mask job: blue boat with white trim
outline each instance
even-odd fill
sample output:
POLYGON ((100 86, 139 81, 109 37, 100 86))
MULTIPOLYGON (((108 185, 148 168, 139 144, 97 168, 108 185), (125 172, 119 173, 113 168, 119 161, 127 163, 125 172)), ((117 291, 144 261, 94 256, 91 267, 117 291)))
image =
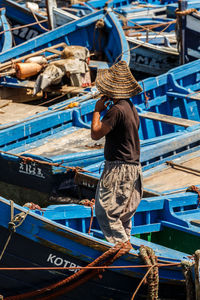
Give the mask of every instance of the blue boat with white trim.
MULTIPOLYGON (((185 295, 189 292, 186 286, 186 279, 183 273, 184 266, 190 266, 190 272, 194 274, 194 261, 191 256, 195 253, 198 259, 199 229, 199 221, 200 210, 198 206, 198 193, 188 192, 175 195, 152 198, 143 198, 133 219, 131 242, 133 248, 128 254, 124 246, 119 244, 115 246, 105 240, 96 220, 95 213, 90 207, 78 205, 53 205, 42 209, 34 204, 28 203, 23 207, 0 197, 0 209, 1 213, 0 226, 1 259, 0 274, 0 287, 1 293, 5 299, 17 300, 20 296, 24 299, 40 298, 47 299, 80 299, 80 294, 89 299, 124 299, 129 300, 136 291, 136 299, 140 299, 150 293, 150 285, 154 284, 154 293, 165 299, 185 299, 185 295), (139 288, 140 283, 147 271, 147 265, 152 267, 153 271, 148 278, 147 284, 139 288), (85 266, 94 267, 90 270, 82 270, 85 266), (146 260, 146 255, 150 257, 150 261, 146 260), (152 274, 156 275, 152 280, 152 274)), ((191 278, 190 284, 194 284, 191 278)))
MULTIPOLYGON (((80 167, 84 168, 95 163, 101 164, 104 160, 103 149, 94 152, 95 149, 103 148, 104 140, 100 140, 97 145, 90 137, 90 126, 93 112, 98 95, 94 98, 90 93, 90 97, 82 96, 79 106, 65 110, 71 100, 51 107, 47 112, 42 112, 36 116, 17 123, 2 125, 0 136, 1 164, 5 172, 0 174, 1 192, 4 197, 20 200, 19 194, 24 195, 26 202, 25 190, 31 197, 41 199, 41 203, 48 201, 52 194, 68 196, 68 189, 72 187, 73 172, 66 172, 67 167, 80 167), (8 192, 18 191, 14 194, 8 196, 8 192), (64 167, 58 168, 61 163, 64 167)), ((143 88, 143 92, 133 98, 141 120, 139 132, 142 147, 141 156, 143 168, 151 167, 176 155, 182 155, 186 150, 191 151, 199 146, 199 134, 200 130, 199 123, 199 102, 198 93, 200 81, 198 74, 200 65, 200 61, 195 61, 154 78, 149 78, 140 83, 143 88)))

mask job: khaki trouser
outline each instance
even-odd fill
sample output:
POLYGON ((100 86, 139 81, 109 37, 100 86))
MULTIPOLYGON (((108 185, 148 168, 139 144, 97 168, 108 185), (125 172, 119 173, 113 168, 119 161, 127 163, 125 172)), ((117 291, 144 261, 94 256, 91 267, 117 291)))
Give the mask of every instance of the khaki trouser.
POLYGON ((141 200, 143 188, 142 185, 142 175, 141 166, 117 161, 110 162, 106 161, 104 169, 96 190, 95 203, 95 210, 97 219, 101 229, 106 239, 111 243, 124 242, 130 239, 132 223, 132 218, 141 200))

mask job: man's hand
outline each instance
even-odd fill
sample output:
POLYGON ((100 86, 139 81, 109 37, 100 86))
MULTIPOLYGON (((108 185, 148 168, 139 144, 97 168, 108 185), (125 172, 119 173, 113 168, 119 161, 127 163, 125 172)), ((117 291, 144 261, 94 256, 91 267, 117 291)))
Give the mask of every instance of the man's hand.
POLYGON ((101 99, 99 99, 96 103, 95 108, 95 112, 99 112, 100 113, 104 110, 106 109, 107 105, 106 103, 108 100, 107 96, 102 96, 101 99))
POLYGON ((106 103, 108 100, 109 99, 105 96, 104 95, 101 99, 96 102, 95 109, 93 115, 93 117, 91 127, 91 138, 95 140, 97 140, 101 138, 107 134, 111 129, 111 127, 106 124, 101 122, 100 119, 100 113, 107 107, 106 103))

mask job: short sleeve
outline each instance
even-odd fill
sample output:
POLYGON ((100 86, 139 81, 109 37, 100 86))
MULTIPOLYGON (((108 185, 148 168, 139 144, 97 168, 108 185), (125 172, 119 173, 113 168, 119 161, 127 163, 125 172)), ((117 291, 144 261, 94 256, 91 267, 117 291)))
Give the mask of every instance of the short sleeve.
POLYGON ((109 110, 108 111, 104 117, 103 116, 102 122, 105 123, 111 127, 112 130, 116 125, 119 119, 120 119, 121 113, 119 109, 115 106, 114 106, 109 110))

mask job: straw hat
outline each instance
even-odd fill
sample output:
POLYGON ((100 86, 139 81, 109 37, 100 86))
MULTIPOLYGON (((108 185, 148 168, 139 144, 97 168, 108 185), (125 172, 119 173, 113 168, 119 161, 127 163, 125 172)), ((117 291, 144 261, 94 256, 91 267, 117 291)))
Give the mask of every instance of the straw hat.
POLYGON ((142 91, 142 89, 132 74, 126 62, 124 61, 120 61, 108 69, 99 69, 97 74, 96 81, 96 85, 99 91, 103 94, 115 99, 128 99, 136 95, 142 91))

